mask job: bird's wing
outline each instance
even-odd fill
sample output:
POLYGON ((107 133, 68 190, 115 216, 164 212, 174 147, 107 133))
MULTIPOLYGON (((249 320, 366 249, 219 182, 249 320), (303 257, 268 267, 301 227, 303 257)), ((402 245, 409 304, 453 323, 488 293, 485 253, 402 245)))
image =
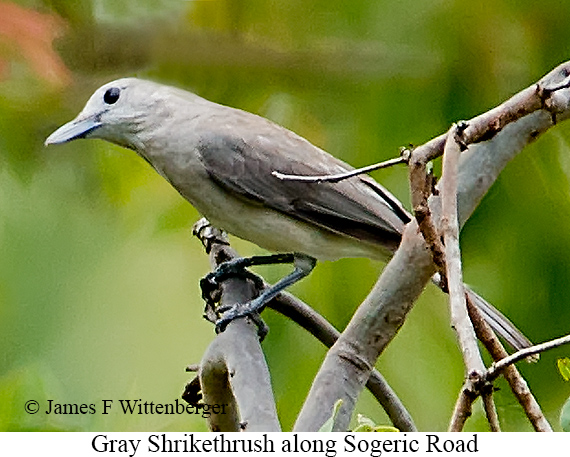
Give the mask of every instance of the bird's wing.
POLYGON ((366 176, 350 178, 337 183, 312 183, 282 180, 272 175, 273 170, 288 174, 307 175, 334 174, 352 169, 348 165, 328 154, 292 132, 257 116, 249 115, 255 121, 256 131, 252 130, 241 124, 249 119, 239 110, 239 115, 219 120, 211 133, 202 133, 197 150, 199 157, 212 179, 221 186, 245 198, 272 208, 303 221, 358 239, 391 247, 398 246, 404 225, 409 221, 409 215, 397 200, 371 178, 366 176))

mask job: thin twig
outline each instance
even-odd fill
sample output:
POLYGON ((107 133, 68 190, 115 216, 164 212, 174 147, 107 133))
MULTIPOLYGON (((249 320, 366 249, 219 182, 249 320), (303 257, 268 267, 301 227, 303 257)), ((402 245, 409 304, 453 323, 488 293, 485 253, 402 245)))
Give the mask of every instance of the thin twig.
POLYGON ((272 175, 282 180, 317 183, 320 182, 327 182, 336 183, 354 176, 364 174, 376 170, 389 167, 398 164, 407 163, 408 158, 404 156, 391 159, 382 162, 346 172, 333 175, 309 176, 284 174, 278 171, 273 171, 272 175))
POLYGON ((475 333, 467 311, 462 273, 461 258, 459 243, 459 226, 457 214, 457 179, 458 165, 461 149, 458 136, 464 128, 454 124, 449 130, 443 158, 443 169, 440 183, 442 204, 442 228, 445 250, 446 269, 448 282, 452 326, 457 334, 464 361, 466 372, 472 378, 476 372, 480 376, 485 369, 479 350, 475 333))
POLYGON ((429 197, 432 193, 432 181, 426 170, 427 163, 425 159, 432 154, 436 154, 436 151, 429 152, 430 147, 435 145, 430 142, 425 145, 418 148, 412 151, 409 163, 409 175, 412 205, 414 215, 421 233, 426 243, 430 249, 433 261, 442 275, 445 276, 445 258, 442 241, 436 228, 432 218, 432 214, 428 202, 429 197))
POLYGON ((506 367, 526 358, 570 343, 570 335, 562 337, 524 349, 520 350, 513 354, 495 362, 489 369, 487 375, 487 380, 494 380, 506 367))
POLYGON ((470 379, 467 379, 465 383, 464 383, 456 401, 448 430, 450 432, 461 432, 467 420, 472 414, 472 406, 478 395, 478 390, 470 379))
POLYGON ((500 432, 501 430, 498 416, 493 398, 493 393, 491 389, 488 390, 490 391, 482 393, 482 398, 483 404, 487 419, 489 423, 492 432, 500 432))

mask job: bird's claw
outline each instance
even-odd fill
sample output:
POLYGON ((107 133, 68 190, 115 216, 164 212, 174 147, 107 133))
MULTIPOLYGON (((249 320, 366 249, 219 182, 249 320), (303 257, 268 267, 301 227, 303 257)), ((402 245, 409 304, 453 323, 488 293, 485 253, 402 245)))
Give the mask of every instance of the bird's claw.
POLYGON ((217 308, 217 312, 223 315, 215 322, 215 329, 217 334, 223 332, 232 321, 239 318, 246 317, 250 318, 257 327, 260 340, 263 340, 267 334, 269 329, 268 327, 256 311, 252 311, 248 304, 237 304, 233 305, 227 305, 217 308))
POLYGON ((220 333, 224 331, 228 324, 232 321, 238 318, 247 316, 252 312, 245 305, 241 304, 235 304, 233 305, 227 305, 219 306, 216 310, 221 317, 215 322, 216 328, 216 333, 220 333))

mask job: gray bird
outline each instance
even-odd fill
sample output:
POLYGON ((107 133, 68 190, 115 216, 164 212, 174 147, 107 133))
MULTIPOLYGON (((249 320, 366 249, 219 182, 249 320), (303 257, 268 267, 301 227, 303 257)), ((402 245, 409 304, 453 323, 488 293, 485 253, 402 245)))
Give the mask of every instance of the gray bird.
MULTIPOLYGON (((222 318, 222 326, 234 318, 255 312, 283 289, 308 274, 317 260, 334 260, 345 257, 364 257, 386 261, 398 247, 404 227, 411 219, 409 214, 395 197, 369 176, 362 175, 334 183, 323 182, 317 183, 282 180, 273 175, 274 171, 296 175, 328 175, 346 172, 353 168, 296 134, 266 119, 250 113, 211 102, 187 91, 136 78, 124 78, 106 84, 95 91, 80 114, 48 137, 45 145, 67 142, 79 138, 99 138, 133 150, 144 159, 202 214, 215 226, 273 252, 287 254, 239 260, 233 266, 240 268, 256 264, 291 262, 295 267, 294 271, 251 302, 229 311, 222 318)), ((478 303, 489 324, 516 349, 531 344, 500 312, 481 299, 478 303)))

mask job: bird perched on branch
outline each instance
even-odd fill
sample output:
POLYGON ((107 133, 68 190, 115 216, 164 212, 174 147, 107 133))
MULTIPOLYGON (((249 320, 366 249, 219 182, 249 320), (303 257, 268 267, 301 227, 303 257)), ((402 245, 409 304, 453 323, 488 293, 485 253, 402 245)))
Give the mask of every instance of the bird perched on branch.
MULTIPOLYGON (((211 102, 187 91, 136 78, 124 78, 106 84, 95 91, 80 114, 48 137, 45 144, 63 143, 80 138, 99 138, 133 150, 144 159, 202 214, 214 225, 277 254, 237 260, 215 272, 213 277, 253 265, 269 263, 294 263, 294 271, 249 303, 239 305, 225 312, 218 324, 221 329, 232 319, 256 312, 283 289, 310 273, 317 260, 333 260, 345 257, 365 257, 386 261, 398 248, 405 225, 412 219, 399 201, 368 175, 361 175, 337 182, 307 182, 278 179, 273 172, 295 175, 332 175, 349 171, 351 167, 287 129, 257 115, 211 102)), ((488 323, 515 348, 527 345, 529 341, 497 310, 487 303, 481 309, 488 323)))

